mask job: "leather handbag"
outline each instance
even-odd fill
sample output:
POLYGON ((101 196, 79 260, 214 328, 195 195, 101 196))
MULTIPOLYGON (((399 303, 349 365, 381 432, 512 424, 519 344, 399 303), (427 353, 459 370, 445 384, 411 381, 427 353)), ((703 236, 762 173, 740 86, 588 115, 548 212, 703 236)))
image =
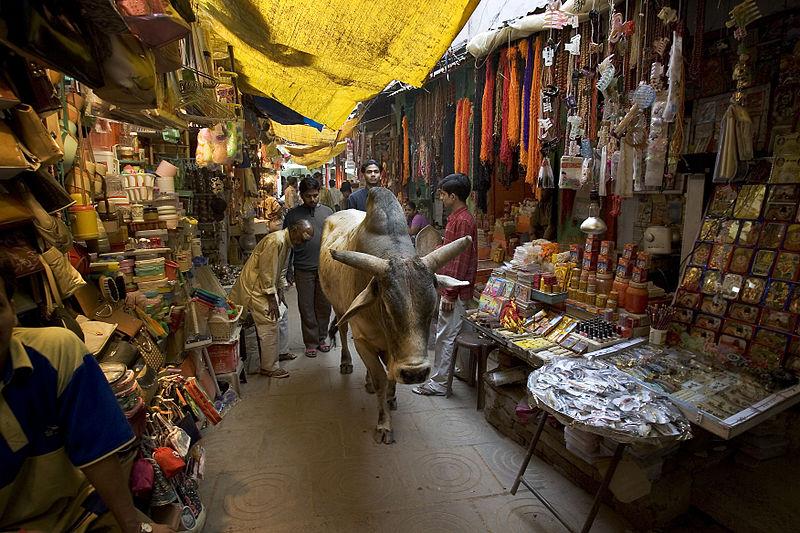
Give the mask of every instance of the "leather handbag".
POLYGON ((53 115, 56 110, 61 110, 61 101, 55 86, 46 69, 38 64, 13 53, 9 53, 3 59, 2 66, 5 70, 6 81, 14 92, 17 98, 23 102, 32 106, 37 113, 43 117, 53 115))
POLYGON ((158 107, 156 91, 157 80, 152 53, 144 48, 141 43, 135 36, 128 34, 117 34, 113 35, 97 35, 97 41, 98 49, 103 51, 103 59, 102 64, 105 75, 105 83, 102 87, 95 90, 96 94, 105 101, 130 110, 135 109, 153 109, 158 107))
POLYGON ((16 132, 24 145, 39 161, 43 165, 49 165, 54 164, 62 158, 64 154, 62 150, 31 106, 26 104, 19 104, 13 109, 12 116, 16 132))
POLYGON ((45 323, 51 326, 67 328, 74 333, 84 342, 84 335, 82 330, 75 317, 64 307, 58 292, 58 287, 47 261, 40 257, 40 261, 45 273, 44 293, 45 295, 45 308, 43 311, 43 316, 45 323))
POLYGON ((184 460, 175 450, 170 447, 159 447, 154 450, 153 457, 166 478, 171 478, 178 474, 185 468, 186 464, 184 460))
POLYGON ((129 342, 123 340, 119 340, 108 348, 106 349, 102 358, 102 363, 119 363, 123 364, 127 367, 130 367, 137 359, 139 355, 138 348, 129 342))
POLYGON ((33 274, 42 270, 42 265, 39 258, 39 252, 35 249, 30 240, 24 232, 15 231, 0 233, 0 250, 2 250, 10 257, 17 278, 33 274))
POLYGON ((86 284, 86 282, 77 270, 72 266, 64 253, 52 246, 40 256, 47 265, 55 281, 55 287, 62 299, 72 296, 79 288, 86 284))
POLYGON ((187 22, 177 14, 168 0, 117 0, 117 4, 123 14, 125 21, 132 32, 147 46, 153 48, 158 48, 186 37, 190 32, 190 28, 187 22))
POLYGON ((0 188, 0 227, 12 225, 31 220, 34 216, 30 209, 19 195, 4 191, 0 188))
POLYGON ((7 81, 0 76, 0 109, 7 109, 15 106, 20 103, 20 101, 7 81))
POLYGON ((33 195, 46 211, 51 214, 56 213, 75 204, 75 200, 70 196, 62 185, 45 169, 40 168, 37 172, 27 172, 20 175, 17 180, 24 182, 33 195))
POLYGON ((38 169, 41 163, 38 160, 19 140, 5 121, 0 121, 0 179, 7 179, 12 178, 25 171, 34 171, 38 169))
POLYGON ((101 87, 104 82, 102 64, 93 45, 91 37, 91 28, 72 2, 65 2, 61 0, 16 0, 0 2, 0 18, 5 31, 0 32, 0 42, 19 52, 31 57, 92 87, 101 87))
POLYGON ((49 214, 31 193, 29 189, 21 182, 17 184, 21 201, 29 211, 33 218, 33 223, 40 237, 46 245, 45 248, 54 247, 63 253, 67 253, 73 244, 72 234, 63 219, 58 214, 54 215, 49 214))

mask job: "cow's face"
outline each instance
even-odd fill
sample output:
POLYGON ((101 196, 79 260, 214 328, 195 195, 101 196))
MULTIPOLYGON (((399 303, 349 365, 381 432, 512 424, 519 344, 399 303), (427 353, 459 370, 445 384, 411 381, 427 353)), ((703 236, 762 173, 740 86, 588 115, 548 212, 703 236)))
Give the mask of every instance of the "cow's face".
POLYGON ((405 259, 384 259, 355 251, 331 251, 333 258, 373 276, 366 288, 357 296, 347 311, 340 319, 341 323, 360 312, 370 312, 376 303, 380 309, 380 320, 387 341, 388 351, 387 365, 389 378, 403 384, 421 383, 426 380, 430 372, 430 363, 427 350, 429 330, 436 303, 436 288, 462 286, 468 283, 434 273, 472 243, 470 237, 465 237, 432 252, 423 258, 405 259))
POLYGON ((429 330, 436 303, 435 276, 422 263, 418 258, 413 260, 390 260, 386 275, 376 280, 381 320, 388 343, 388 373, 390 378, 400 383, 422 383, 430 374, 430 363, 427 350, 429 330))

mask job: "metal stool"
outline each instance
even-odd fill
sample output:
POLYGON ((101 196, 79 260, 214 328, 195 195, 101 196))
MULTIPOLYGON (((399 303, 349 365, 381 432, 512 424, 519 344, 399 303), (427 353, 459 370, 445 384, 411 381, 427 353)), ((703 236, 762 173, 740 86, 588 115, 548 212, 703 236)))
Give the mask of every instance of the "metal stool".
POLYGON ((455 371, 455 366, 459 347, 469 350, 470 356, 470 385, 477 381, 477 410, 482 409, 484 401, 483 394, 483 383, 482 376, 486 371, 488 355, 496 348, 499 347, 497 343, 490 339, 482 337, 472 332, 462 332, 456 338, 455 343, 455 347, 448 371, 446 398, 452 395, 452 384, 455 371))

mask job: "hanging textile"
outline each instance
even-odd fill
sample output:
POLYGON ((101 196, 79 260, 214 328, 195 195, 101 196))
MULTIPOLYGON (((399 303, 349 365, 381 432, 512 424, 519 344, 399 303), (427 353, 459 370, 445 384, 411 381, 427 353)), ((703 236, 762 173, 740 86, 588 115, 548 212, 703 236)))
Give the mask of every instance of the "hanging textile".
POLYGON ((508 49, 508 63, 510 75, 508 97, 508 128, 507 133, 510 147, 514 149, 518 148, 520 143, 520 97, 519 64, 518 58, 519 50, 518 46, 513 46, 508 49))
POLYGON ((485 61, 485 78, 481 104, 481 132, 480 161, 484 163, 491 163, 493 160, 493 153, 494 151, 492 130, 494 121, 493 113, 494 107, 494 92, 495 80, 491 57, 485 61))
POLYGON ((402 178, 402 185, 407 185, 410 175, 410 146, 408 126, 408 120, 407 116, 403 116, 402 122, 403 136, 403 155, 402 178))
MULTIPOLYGON (((513 158, 513 149, 508 135, 509 131, 510 99, 510 90, 511 66, 508 61, 504 61, 506 64, 506 71, 508 75, 503 76, 502 105, 501 103, 502 115, 500 137, 500 161, 507 167, 511 166, 513 158)), ((510 54, 510 47, 503 56, 506 57, 510 54)))
POLYGON ((542 40, 541 36, 537 36, 532 54, 533 62, 529 107, 528 150, 528 160, 527 160, 525 181, 537 191, 537 198, 540 198, 540 190, 537 183, 538 179, 538 174, 541 162, 541 152, 538 134, 538 121, 540 114, 540 100, 542 85, 542 67, 541 63, 542 49, 542 40))

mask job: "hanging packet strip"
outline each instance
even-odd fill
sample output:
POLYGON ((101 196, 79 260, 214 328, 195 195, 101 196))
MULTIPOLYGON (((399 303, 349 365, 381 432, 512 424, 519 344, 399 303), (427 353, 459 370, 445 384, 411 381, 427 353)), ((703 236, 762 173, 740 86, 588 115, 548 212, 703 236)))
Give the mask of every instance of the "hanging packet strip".
POLYGON ((584 158, 572 156, 563 156, 561 159, 560 169, 561 171, 559 183, 559 188, 564 189, 578 189, 584 184, 582 179, 584 158))

